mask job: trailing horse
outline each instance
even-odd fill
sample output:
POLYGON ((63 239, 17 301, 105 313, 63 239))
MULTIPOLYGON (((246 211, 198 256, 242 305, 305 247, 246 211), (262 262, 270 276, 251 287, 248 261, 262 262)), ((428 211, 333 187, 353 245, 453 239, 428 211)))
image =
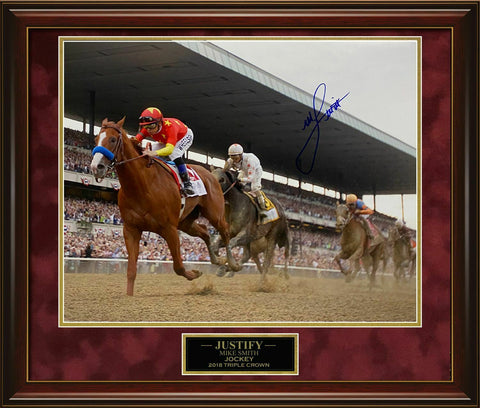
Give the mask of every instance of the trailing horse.
MULTIPOLYGON (((242 189, 232 172, 219 169, 212 169, 212 173, 219 182, 225 195, 226 219, 230 227, 230 247, 240 246, 244 248, 241 264, 245 263, 250 257, 254 260, 261 275, 262 282, 271 266, 276 245, 280 248, 284 248, 285 261, 283 271, 283 276, 288 278, 288 264, 290 253, 290 242, 288 225, 284 210, 278 200, 270 199, 278 211, 278 219, 264 223, 260 222, 256 206, 242 189), (263 265, 258 256, 264 252, 263 265)), ((220 247, 221 243, 219 239, 214 244, 216 250, 220 247)), ((225 271, 218 274, 223 275, 225 271)))
POLYGON ((398 231, 397 227, 394 226, 389 230, 388 241, 389 246, 391 247, 392 259, 394 267, 394 275, 397 281, 406 276, 408 270, 409 279, 411 279, 415 271, 416 254, 411 245, 411 241, 409 236, 403 235, 398 231))
POLYGON ((121 186, 118 195, 118 204, 124 223, 123 232, 128 255, 127 280, 127 295, 132 295, 137 271, 137 260, 139 253, 139 242, 143 231, 150 231, 158 234, 166 240, 172 256, 174 271, 189 280, 197 279, 200 275, 199 271, 185 269, 181 256, 178 229, 194 237, 199 237, 207 244, 212 264, 220 264, 210 244, 210 237, 206 226, 195 222, 200 214, 209 220, 213 227, 217 229, 227 246, 227 259, 233 269, 239 269, 230 251, 228 225, 225 220, 223 194, 219 184, 209 171, 200 166, 192 166, 203 182, 207 194, 184 199, 183 204, 178 185, 171 173, 165 166, 153 164, 148 156, 142 155, 137 141, 129 139, 123 127, 125 117, 116 123, 104 118, 100 131, 95 140, 96 147, 91 165, 92 172, 97 179, 103 179, 109 169, 115 167, 121 186))
POLYGON ((346 205, 337 203, 336 212, 336 224, 337 230, 342 230, 341 241, 341 250, 334 258, 343 274, 346 275, 346 280, 350 281, 354 279, 360 270, 360 261, 361 261, 373 284, 379 264, 383 258, 385 264, 384 253, 385 243, 385 239, 378 229, 377 234, 373 241, 369 245, 367 234, 357 217, 353 216, 346 205), (348 270, 343 267, 341 260, 348 260, 352 266, 348 270))

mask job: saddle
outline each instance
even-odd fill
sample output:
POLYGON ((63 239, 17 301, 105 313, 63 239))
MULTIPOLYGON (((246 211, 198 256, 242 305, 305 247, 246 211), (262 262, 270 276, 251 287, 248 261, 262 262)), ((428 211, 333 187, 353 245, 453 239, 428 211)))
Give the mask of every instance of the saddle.
POLYGON ((365 244, 365 253, 367 252, 371 252, 384 240, 383 236, 379 230, 373 223, 370 219, 366 219, 366 223, 371 232, 373 239, 369 238, 366 239, 365 244))
MULTIPOLYGON (((154 157, 152 160, 161 166, 171 174, 177 184, 180 192, 183 192, 183 183, 181 180, 179 172, 177 167, 173 161, 167 161, 158 157, 154 157)), ((206 195, 207 193, 206 189, 202 180, 199 176, 195 170, 188 165, 186 165, 190 180, 195 194, 189 195, 189 197, 200 196, 206 195)))
POLYGON ((252 193, 243 191, 251 201, 254 205, 257 211, 257 224, 261 225, 262 224, 266 224, 274 221, 280 218, 279 214, 277 209, 271 200, 267 197, 263 191, 261 191, 265 203, 266 209, 262 209, 259 205, 256 198, 252 193))

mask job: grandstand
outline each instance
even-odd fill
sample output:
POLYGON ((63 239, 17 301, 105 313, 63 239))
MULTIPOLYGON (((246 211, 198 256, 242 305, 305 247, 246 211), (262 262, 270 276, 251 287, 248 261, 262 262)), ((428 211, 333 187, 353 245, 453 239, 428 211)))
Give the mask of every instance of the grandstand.
MULTIPOLYGON (((64 257, 69 258, 81 258, 85 257, 113 259, 127 259, 127 254, 123 239, 121 214, 116 204, 118 190, 120 186, 114 173, 100 183, 95 182, 90 174, 89 166, 91 159, 92 138, 87 133, 64 128, 64 139, 64 257)), ((289 265, 309 268, 328 269, 336 269, 333 258, 339 249, 340 234, 335 231, 335 213, 336 199, 328 196, 267 180, 263 180, 263 186, 267 195, 277 198, 286 210, 292 241, 292 256, 289 265)), ((139 260, 148 260, 167 261, 171 260, 169 251, 165 241, 155 234, 143 233, 139 260)), ((208 250, 202 240, 181 233, 183 256, 187 262, 209 262, 208 250)), ((373 217, 375 223, 385 234, 396 219, 384 214, 376 213, 373 217)), ((277 250, 274 262, 280 265, 283 261, 283 251, 277 250)), ((200 221, 208 226, 208 221, 204 219, 200 221)), ((211 233, 215 232, 210 225, 211 233)))

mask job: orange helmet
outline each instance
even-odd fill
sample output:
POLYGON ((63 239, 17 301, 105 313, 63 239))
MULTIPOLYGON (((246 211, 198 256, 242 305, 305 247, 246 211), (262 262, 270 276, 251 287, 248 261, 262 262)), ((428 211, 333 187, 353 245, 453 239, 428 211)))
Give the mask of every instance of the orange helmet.
POLYGON ((149 107, 142 112, 140 117, 139 118, 139 125, 142 126, 150 124, 162 122, 163 118, 163 114, 162 113, 158 108, 154 107, 149 107))
POLYGON ((357 202, 357 196, 354 194, 348 194, 346 198, 346 202, 348 206, 348 204, 353 204, 357 202))

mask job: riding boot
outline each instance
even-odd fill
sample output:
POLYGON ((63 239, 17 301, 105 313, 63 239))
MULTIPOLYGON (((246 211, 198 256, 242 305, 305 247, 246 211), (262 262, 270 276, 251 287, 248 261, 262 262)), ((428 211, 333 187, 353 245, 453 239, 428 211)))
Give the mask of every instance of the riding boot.
POLYGON ((369 224, 367 220, 361 217, 360 218, 362 221, 363 226, 367 234, 367 237, 372 241, 373 241, 375 237, 373 235, 370 228, 369 224))
POLYGON ((266 205, 265 199, 263 195, 260 191, 256 191, 258 192, 255 192, 257 202, 261 210, 263 211, 267 210, 266 205))
POLYGON ((183 184, 183 190, 186 195, 193 195, 194 193, 193 187, 191 182, 189 178, 188 172, 183 172, 185 173, 180 173, 180 176, 182 180, 183 184))

